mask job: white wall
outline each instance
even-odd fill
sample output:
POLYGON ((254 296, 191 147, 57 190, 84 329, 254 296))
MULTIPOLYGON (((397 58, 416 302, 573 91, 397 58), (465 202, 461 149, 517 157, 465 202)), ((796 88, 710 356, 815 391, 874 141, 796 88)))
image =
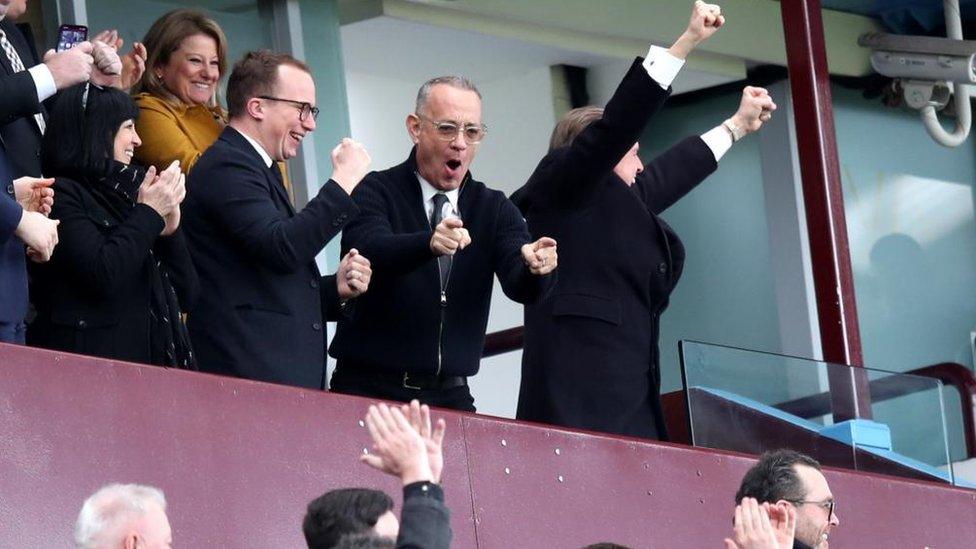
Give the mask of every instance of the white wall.
MULTIPOLYGON (((518 69, 502 77, 479 78, 477 67, 473 66, 463 74, 475 82, 483 95, 483 119, 490 129, 472 166, 473 175, 491 187, 509 194, 523 184, 545 152, 554 120, 549 66, 518 69)), ((364 143, 372 156, 374 169, 384 169, 403 162, 412 146, 404 126, 406 115, 412 111, 417 90, 422 83, 435 74, 402 75, 402 70, 394 77, 347 70, 346 79, 352 137, 364 143)), ((506 417, 514 417, 519 384, 521 353, 516 352, 484 360, 480 374, 470 381, 479 412, 506 417)), ((491 332, 523 324, 522 307, 505 297, 496 281, 487 331, 491 332)), ((446 66, 442 73, 450 72, 446 66)))

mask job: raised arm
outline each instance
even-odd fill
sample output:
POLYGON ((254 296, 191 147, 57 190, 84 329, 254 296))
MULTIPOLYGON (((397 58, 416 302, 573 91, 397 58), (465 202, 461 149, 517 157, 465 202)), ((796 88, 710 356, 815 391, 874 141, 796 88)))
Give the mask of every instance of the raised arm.
MULTIPOLYGON (((527 186, 527 191, 548 197, 562 207, 575 207, 587 202, 606 176, 637 141, 648 122, 664 103, 670 92, 670 84, 692 50, 706 40, 725 23, 719 6, 697 1, 694 5, 688 26, 668 50, 652 46, 645 59, 636 59, 598 119, 589 124, 568 146, 566 150, 553 152, 542 161, 527 186)), ((560 124, 569 122, 570 116, 560 124)))
POLYGON ((642 173, 637 176, 638 189, 650 209, 657 214, 663 212, 702 181, 716 169, 717 163, 733 144, 747 135, 758 131, 766 121, 770 120, 776 106, 766 89, 746 86, 743 91, 739 106, 736 112, 722 123, 699 137, 686 138, 647 164, 642 173))

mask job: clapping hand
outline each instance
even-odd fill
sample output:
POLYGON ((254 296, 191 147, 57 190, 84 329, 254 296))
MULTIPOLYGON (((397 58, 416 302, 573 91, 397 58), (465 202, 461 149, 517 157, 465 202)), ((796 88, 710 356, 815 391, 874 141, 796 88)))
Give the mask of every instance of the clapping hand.
POLYGON ((40 213, 46 216, 50 214, 54 199, 54 191, 51 187, 55 180, 52 178, 37 178, 26 176, 17 179, 13 181, 15 196, 17 201, 25 211, 40 213))
POLYGON ((434 480, 424 439, 408 420, 400 408, 381 403, 377 405, 371 405, 365 418, 365 422, 373 441, 372 452, 360 456, 360 460, 370 466, 400 479, 404 486, 416 482, 434 480))

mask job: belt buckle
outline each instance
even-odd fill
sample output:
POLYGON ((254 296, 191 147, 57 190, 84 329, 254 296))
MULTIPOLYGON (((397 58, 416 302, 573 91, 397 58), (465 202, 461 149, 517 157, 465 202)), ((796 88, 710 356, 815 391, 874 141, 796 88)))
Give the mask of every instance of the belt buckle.
POLYGON ((403 380, 402 384, 404 388, 415 390, 422 390, 422 387, 418 386, 415 386, 408 384, 409 378, 409 373, 405 372, 403 376, 403 380))

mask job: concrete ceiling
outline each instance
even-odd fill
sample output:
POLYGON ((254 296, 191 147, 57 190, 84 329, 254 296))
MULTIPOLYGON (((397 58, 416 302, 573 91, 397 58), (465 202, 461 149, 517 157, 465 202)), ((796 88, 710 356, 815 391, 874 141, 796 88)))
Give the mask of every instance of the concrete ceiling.
MULTIPOLYGON (((483 81, 510 76, 538 68, 561 64, 587 67, 603 73, 623 75, 629 66, 631 59, 557 47, 511 38, 426 24, 382 15, 343 25, 341 29, 342 46, 346 70, 351 72, 409 80, 417 80, 443 74, 471 75, 483 81)), ((688 68, 683 71, 674 85, 675 94, 733 81, 739 77, 688 68)), ((590 89, 595 101, 605 101, 612 89, 590 89)))

